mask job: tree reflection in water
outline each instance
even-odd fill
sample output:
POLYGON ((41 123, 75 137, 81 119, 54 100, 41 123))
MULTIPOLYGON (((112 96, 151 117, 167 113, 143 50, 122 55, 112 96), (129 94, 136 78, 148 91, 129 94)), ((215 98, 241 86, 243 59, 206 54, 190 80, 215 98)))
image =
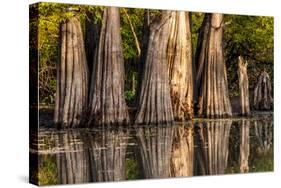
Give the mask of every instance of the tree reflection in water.
POLYGON ((227 165, 229 146, 229 139, 230 129, 232 124, 232 120, 225 119, 227 120, 212 121, 214 120, 203 122, 198 122, 196 130, 197 132, 195 140, 196 145, 195 150, 195 175, 207 175, 224 174, 226 169, 227 165))
POLYGON ((144 178, 165 178, 169 177, 170 171, 170 164, 172 145, 174 128, 170 125, 158 125, 156 126, 145 126, 136 128, 136 135, 141 157, 141 162, 143 170, 144 178))
POLYGON ((255 130, 255 134, 258 140, 259 144, 259 151, 262 153, 267 153, 270 149, 273 142, 273 121, 263 120, 256 120, 255 122, 254 120, 255 130))
POLYGON ((58 176, 59 182, 63 184, 70 184, 87 182, 96 181, 100 182, 105 181, 112 181, 125 180, 125 161, 126 149, 128 141, 128 131, 121 129, 110 129, 106 128, 98 131, 87 131, 68 130, 63 134, 58 134, 58 141, 57 146, 64 148, 65 152, 56 153, 58 176))
POLYGON ((240 128, 241 132, 240 141, 240 172, 245 173, 249 171, 249 167, 248 163, 250 151, 250 138, 249 133, 250 125, 250 121, 245 119, 245 120, 243 119, 241 123, 241 127, 240 128))
POLYGON ((192 176, 193 174, 194 150, 193 127, 193 123, 191 122, 183 122, 175 128, 174 132, 172 150, 171 159, 170 172, 170 176, 173 177, 188 176, 192 176))

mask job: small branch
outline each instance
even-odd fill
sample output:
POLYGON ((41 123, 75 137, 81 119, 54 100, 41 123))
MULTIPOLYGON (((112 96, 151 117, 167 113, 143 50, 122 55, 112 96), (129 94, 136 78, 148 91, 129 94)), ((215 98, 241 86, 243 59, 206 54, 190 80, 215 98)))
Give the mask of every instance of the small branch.
POLYGON ((127 9, 123 9, 123 10, 130 25, 131 30, 133 34, 135 40, 135 44, 138 52, 138 56, 140 56, 141 52, 141 50, 139 42, 134 28, 133 23, 132 23, 130 18, 126 10, 127 9))

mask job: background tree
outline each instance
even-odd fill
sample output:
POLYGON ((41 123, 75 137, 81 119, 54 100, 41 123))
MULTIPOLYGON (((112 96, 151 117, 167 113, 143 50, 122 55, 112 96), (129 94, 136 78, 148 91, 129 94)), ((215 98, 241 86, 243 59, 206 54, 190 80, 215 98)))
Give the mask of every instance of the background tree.
POLYGON ((243 59, 240 55, 239 57, 238 64, 238 74, 239 80, 240 96, 241 114, 244 115, 250 115, 250 111, 249 96, 249 92, 247 68, 248 63, 243 61, 243 59))
POLYGON ((83 37, 82 31, 79 20, 75 17, 67 19, 61 26, 60 59, 57 68, 57 85, 56 100, 54 122, 64 127, 76 127, 80 125, 83 119, 83 115, 87 106, 88 98, 88 70, 83 37))
POLYGON ((180 120, 191 119, 193 116, 193 79, 192 56, 192 46, 189 16, 188 12, 171 11, 170 30, 167 50, 168 66, 170 86, 172 103, 174 117, 176 120, 180 120))
POLYGON ((223 52, 222 40, 223 34, 223 14, 206 14, 204 20, 200 29, 197 46, 196 62, 197 64, 197 75, 196 82, 198 86, 198 109, 199 107, 198 114, 199 116, 210 117, 223 117, 232 115, 231 107, 228 94, 228 90, 226 70, 223 52))
POLYGON ((149 28, 150 29, 148 46, 146 59, 144 67, 143 78, 139 97, 138 102, 138 108, 135 123, 138 124, 154 124, 169 123, 174 120, 173 115, 171 102, 169 82, 168 78, 167 59, 167 52, 166 52, 168 40, 170 13, 162 11, 164 12, 159 17, 155 17, 149 28))
POLYGON ((262 71, 258 79, 258 81, 254 90, 254 99, 253 103, 254 109, 259 110, 268 110, 272 109, 273 105, 272 89, 269 75, 266 71, 262 71))
POLYGON ((90 115, 89 124, 90 126, 95 125, 122 124, 129 124, 129 116, 127 106, 125 102, 124 91, 124 64, 122 48, 121 44, 120 21, 120 16, 119 9, 114 7, 109 7, 104 10, 103 20, 102 25, 97 53, 94 58, 93 73, 92 73, 90 97, 90 115))

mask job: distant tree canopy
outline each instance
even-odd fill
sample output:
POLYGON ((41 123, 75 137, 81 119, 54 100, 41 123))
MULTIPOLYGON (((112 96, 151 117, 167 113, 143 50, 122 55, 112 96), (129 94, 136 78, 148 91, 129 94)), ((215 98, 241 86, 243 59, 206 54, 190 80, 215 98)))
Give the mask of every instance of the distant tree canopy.
MULTIPOLYGON (((224 15, 224 28, 223 45, 225 49, 225 59, 228 76, 228 84, 230 96, 235 96, 239 93, 237 69, 238 55, 243 56, 248 62, 249 88, 251 91, 257 82, 256 78, 264 69, 268 72, 271 80, 273 80, 273 17, 253 16, 224 15)), ((47 104, 53 104, 56 90, 56 65, 59 53, 59 31, 60 23, 66 19, 75 15, 80 17, 82 29, 85 36, 85 27, 87 19, 92 19, 96 23, 101 22, 104 7, 83 5, 74 5, 54 3, 41 3, 31 6, 38 6, 39 19, 31 16, 30 25, 30 29, 38 27, 38 41, 31 42, 30 48, 35 48, 38 44, 39 60, 39 90, 40 101, 47 104), (95 15, 90 18, 89 15, 95 15), (88 14, 89 12, 94 14, 88 14)), ((133 101, 135 97, 135 90, 138 73, 139 54, 137 44, 141 45, 142 37, 145 9, 136 9, 120 8, 120 20, 123 53, 125 64, 125 95, 127 102, 133 101)), ((195 54, 198 32, 205 14, 203 13, 191 12, 191 29, 193 52, 195 54)), ((161 11, 153 10, 149 10, 150 14, 159 14, 161 11)), ((31 60, 36 62, 36 59, 31 60)), ((36 33, 30 34, 35 35, 36 33)))

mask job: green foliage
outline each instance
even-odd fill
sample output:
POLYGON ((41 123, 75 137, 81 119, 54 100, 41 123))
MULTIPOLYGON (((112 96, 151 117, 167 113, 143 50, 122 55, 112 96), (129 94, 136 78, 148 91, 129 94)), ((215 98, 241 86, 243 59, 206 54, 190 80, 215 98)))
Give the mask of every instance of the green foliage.
POLYGON ((125 91, 125 98, 126 102, 130 104, 131 103, 132 103, 135 98, 136 93, 132 91, 128 90, 129 91, 125 91))
POLYGON ((56 184, 58 183, 57 174, 55 159, 56 158, 49 156, 45 155, 43 156, 42 157, 42 163, 39 165, 38 176, 39 185, 45 185, 56 184))
POLYGON ((138 166, 136 161, 130 158, 126 160, 126 179, 128 180, 132 180, 139 179, 140 175, 139 177, 138 170, 138 166))

